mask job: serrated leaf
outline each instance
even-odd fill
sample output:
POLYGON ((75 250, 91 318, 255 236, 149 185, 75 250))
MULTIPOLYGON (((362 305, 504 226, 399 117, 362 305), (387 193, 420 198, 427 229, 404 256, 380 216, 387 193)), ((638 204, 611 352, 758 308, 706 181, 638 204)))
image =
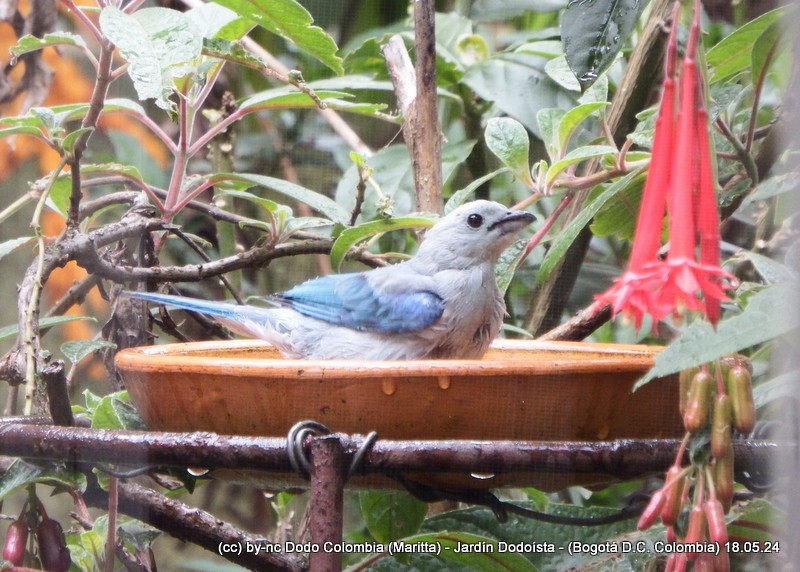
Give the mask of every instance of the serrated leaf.
POLYGON ((656 356, 654 367, 634 385, 634 389, 638 389, 655 378, 669 375, 676 372, 706 363, 723 355, 736 353, 781 336, 800 327, 800 316, 795 310, 800 288, 797 283, 783 283, 768 287, 750 297, 747 305, 740 314, 719 322, 716 331, 706 320, 696 320, 691 324, 663 351, 656 356))
POLYGON ((35 237, 18 237, 20 238, 11 239, 0 243, 0 260, 9 254, 29 244, 31 244, 35 241, 35 237))
POLYGON ((407 537, 417 532, 427 513, 428 508, 426 503, 417 499, 404 491, 375 490, 359 492, 359 503, 362 516, 371 535, 380 543, 387 543, 407 537))
POLYGON ((306 188, 284 180, 262 175, 243 173, 221 173, 210 176, 212 181, 242 181, 267 188, 306 204, 314 210, 323 214, 336 224, 349 224, 350 213, 330 198, 306 188))
POLYGON ((755 42, 773 22, 784 21, 792 7, 788 5, 765 13, 737 29, 714 46, 706 53, 706 61, 712 69, 709 79, 711 84, 725 80, 748 69, 752 63, 752 53, 755 42))
POLYGON ((639 0, 584 0, 569 2, 562 15, 561 24, 561 32, 566 59, 575 76, 584 88, 592 84, 612 63, 634 29, 641 10, 646 3, 639 0))
POLYGON ((430 228, 438 218, 434 215, 419 214, 379 220, 369 222, 343 230, 337 238, 332 247, 330 256, 332 267, 338 271, 348 251, 355 245, 376 235, 395 230, 418 228, 430 228))
POLYGON ((39 50, 49 46, 64 45, 69 45, 82 48, 86 48, 86 43, 81 36, 67 32, 46 33, 41 39, 32 35, 26 35, 19 39, 16 44, 9 49, 10 53, 15 57, 31 52, 39 50))
POLYGON ((557 176, 570 166, 581 162, 585 160, 615 154, 618 150, 612 146, 604 145, 589 145, 575 149, 569 153, 560 160, 552 164, 547 171, 546 180, 547 188, 551 188, 557 176))
POLYGON ((491 118, 487 123, 484 135, 487 146, 501 161, 505 165, 512 170, 513 174, 524 184, 531 189, 534 185, 530 175, 529 162, 529 139, 527 130, 520 122, 508 117, 502 118, 491 118))
MULTIPOLYGON (((78 320, 89 320, 95 322, 97 321, 93 318, 88 316, 54 316, 40 319, 40 329, 48 328, 65 323, 78 320)), ((19 331, 17 324, 13 324, 0 328, 0 341, 13 338, 17 336, 19 331)))
POLYGON ((103 340, 74 340, 63 343, 61 347, 62 353, 74 364, 76 364, 88 355, 103 349, 115 349, 117 344, 103 340))
POLYGON ((237 13, 214 2, 208 2, 192 8, 185 13, 195 24, 201 35, 205 39, 215 38, 231 41, 241 39, 254 25, 240 17, 237 13))
POLYGON ((100 401, 97 405, 92 416, 92 420, 91 427, 95 429, 110 429, 141 430, 145 429, 145 425, 135 408, 131 405, 127 392, 124 391, 102 397, 100 401))
POLYGON ((144 8, 130 15, 110 5, 101 11, 100 22, 102 31, 119 49, 121 54, 130 64, 129 73, 140 100, 155 99, 156 104, 163 109, 170 110, 172 105, 169 99, 173 89, 173 78, 183 77, 189 72, 190 66, 200 57, 202 46, 202 35, 192 20, 183 13, 168 8, 144 8))
POLYGON ((313 19, 307 10, 297 2, 293 0, 216 0, 216 3, 228 8, 245 18, 292 43, 298 48, 312 56, 339 75, 343 73, 341 58, 337 54, 338 49, 332 38, 319 27, 313 25, 313 19))
POLYGON ((501 174, 510 171, 506 166, 476 179, 464 188, 454 192, 448 200, 444 207, 444 214, 448 214, 466 202, 477 189, 486 182, 501 174))
POLYGON ((581 211, 567 226, 559 231, 541 263, 537 276, 537 282, 542 283, 552 270, 555 265, 564 255, 582 229, 590 222, 592 218, 606 202, 631 185, 635 180, 644 178, 643 169, 639 168, 613 183, 588 204, 581 211))
POLYGON ((559 149, 563 152, 567 150, 569 141, 576 128, 584 121, 593 114, 608 105, 609 102, 601 102, 585 103, 573 108, 565 113, 559 122, 558 133, 559 149))

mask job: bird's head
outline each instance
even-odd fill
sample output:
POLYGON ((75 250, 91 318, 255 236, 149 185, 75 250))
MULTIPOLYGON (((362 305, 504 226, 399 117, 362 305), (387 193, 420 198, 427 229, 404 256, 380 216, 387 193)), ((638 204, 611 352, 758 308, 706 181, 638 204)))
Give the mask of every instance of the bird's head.
POLYGON ((462 205, 441 219, 427 234, 416 255, 433 261, 440 266, 459 267, 466 267, 479 262, 496 261, 505 248, 510 245, 518 231, 532 222, 536 218, 530 213, 519 210, 514 210, 492 201, 480 200, 462 205))

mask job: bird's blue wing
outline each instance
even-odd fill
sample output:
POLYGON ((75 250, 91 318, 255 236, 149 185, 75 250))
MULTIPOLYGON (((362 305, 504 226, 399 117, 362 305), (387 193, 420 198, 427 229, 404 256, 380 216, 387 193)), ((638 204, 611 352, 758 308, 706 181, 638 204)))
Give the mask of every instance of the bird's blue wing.
POLYGON ((385 333, 400 333, 420 330, 436 322, 441 316, 444 309, 444 302, 436 293, 428 291, 393 292, 389 293, 378 290, 371 285, 363 273, 326 276, 310 280, 274 297, 304 315, 330 323, 358 330, 385 333))

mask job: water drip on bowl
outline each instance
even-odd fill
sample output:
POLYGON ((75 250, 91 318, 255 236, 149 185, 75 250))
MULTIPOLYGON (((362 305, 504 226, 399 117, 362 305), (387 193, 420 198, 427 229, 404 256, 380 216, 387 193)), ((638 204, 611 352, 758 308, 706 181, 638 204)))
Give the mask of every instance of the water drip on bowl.
POLYGON ((393 395, 396 391, 397 387, 395 379, 385 378, 381 381, 381 386, 383 393, 389 396, 393 395))

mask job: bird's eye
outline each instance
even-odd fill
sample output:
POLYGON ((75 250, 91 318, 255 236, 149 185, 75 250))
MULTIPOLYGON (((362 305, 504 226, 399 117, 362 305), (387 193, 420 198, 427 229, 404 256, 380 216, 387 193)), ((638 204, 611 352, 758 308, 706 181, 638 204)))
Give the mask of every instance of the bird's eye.
POLYGON ((467 223, 471 228, 475 229, 480 228, 484 221, 483 217, 481 215, 473 213, 467 217, 467 223))

